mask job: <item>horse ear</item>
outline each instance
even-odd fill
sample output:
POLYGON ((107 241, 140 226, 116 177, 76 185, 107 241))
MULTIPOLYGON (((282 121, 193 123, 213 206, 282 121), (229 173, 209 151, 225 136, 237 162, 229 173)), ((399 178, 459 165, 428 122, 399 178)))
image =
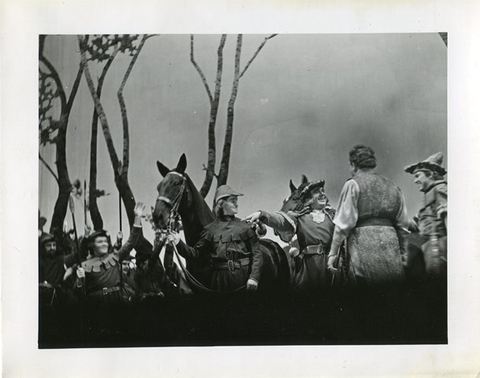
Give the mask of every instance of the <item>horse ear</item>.
POLYGON ((170 172, 170 169, 168 168, 164 165, 158 161, 157 162, 157 167, 161 175, 164 177, 170 172))
POLYGON ((304 175, 302 175, 302 184, 307 184, 308 182, 308 180, 306 176, 304 175))
POLYGON ((290 182, 289 183, 291 192, 294 192, 296 189, 297 191, 297 189, 293 183, 291 179, 290 178, 290 182))
POLYGON ((176 168, 175 170, 179 173, 183 174, 185 171, 187 164, 186 156, 185 153, 183 153, 180 158, 176 168))

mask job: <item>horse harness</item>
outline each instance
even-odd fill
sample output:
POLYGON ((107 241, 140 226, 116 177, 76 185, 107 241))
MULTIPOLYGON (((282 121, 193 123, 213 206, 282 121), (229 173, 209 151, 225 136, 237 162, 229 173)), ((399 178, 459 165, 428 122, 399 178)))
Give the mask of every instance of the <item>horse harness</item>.
MULTIPOLYGON (((186 186, 186 177, 179 173, 174 171, 172 171, 167 174, 173 174, 182 178, 182 183, 178 192, 174 199, 172 201, 167 197, 159 195, 156 200, 161 201, 166 203, 171 206, 169 217, 167 224, 167 233, 171 233, 175 228, 175 223, 179 216, 178 211, 181 201, 182 201, 186 186)), ((184 265, 180 257, 181 257, 175 244, 172 245, 176 256, 180 266, 185 275, 193 286, 203 291, 214 293, 229 293, 224 291, 213 290, 205 286, 190 273, 184 265)), ((250 263, 250 259, 241 259, 238 261, 231 261, 225 262, 225 266, 215 266, 214 269, 227 269, 232 271, 236 269, 240 269, 243 266, 250 263)), ((238 288, 231 291, 233 293, 244 289, 247 285, 243 285, 238 288)))

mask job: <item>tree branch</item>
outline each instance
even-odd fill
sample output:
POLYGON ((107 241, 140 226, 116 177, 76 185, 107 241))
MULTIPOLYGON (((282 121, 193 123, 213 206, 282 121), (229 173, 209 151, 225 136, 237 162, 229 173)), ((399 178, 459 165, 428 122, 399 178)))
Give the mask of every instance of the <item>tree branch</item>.
POLYGON ((54 172, 52 168, 49 165, 43 158, 39 152, 39 157, 40 161, 44 164, 48 171, 52 174, 55 179, 57 183, 58 184, 59 184, 59 180, 57 176, 54 172))
POLYGON ((118 99, 121 111, 122 120, 123 128, 123 154, 122 175, 127 175, 129 166, 129 127, 127 111, 126 106, 123 95, 123 91, 126 83, 132 70, 143 47, 145 43, 148 38, 148 35, 144 35, 134 55, 131 60, 123 79, 117 94, 118 99))
POLYGON ((233 135, 234 117, 234 108, 237 95, 240 76, 240 63, 242 44, 243 36, 239 33, 237 40, 235 58, 234 77, 231 94, 228 104, 227 115, 227 122, 224 142, 222 159, 218 176, 217 184, 218 186, 226 184, 227 182, 229 171, 229 165, 233 135))
POLYGON ((72 90, 68 99, 66 106, 66 111, 69 115, 73 104, 73 102, 76 96, 83 73, 83 66, 80 62, 79 66, 75 80, 72 87, 72 90))
POLYGON ((240 75, 240 79, 242 77, 250 66, 261 50, 267 42, 270 39, 276 36, 278 34, 272 34, 264 39, 264 40, 260 45, 252 57, 248 62, 247 64, 240 75))
POLYGON ((190 58, 191 62, 199 74, 201 78, 208 96, 210 103, 213 101, 213 98, 209 87, 206 78, 201 69, 196 62, 194 58, 194 35, 192 34, 190 38, 190 58))
POLYGON ((208 154, 206 172, 204 182, 200 190, 200 193, 204 199, 208 194, 215 174, 216 152, 216 143, 215 130, 218 112, 220 97, 223 68, 223 51, 226 41, 227 35, 223 33, 217 52, 217 73, 215 83, 215 88, 213 101, 211 103, 210 116, 208 130, 208 154))
POLYGON ((84 68, 83 72, 85 76, 90 93, 94 102, 95 108, 101 123, 105 139, 113 168, 115 172, 120 173, 120 169, 121 165, 116 152, 106 116, 103 107, 97 94, 95 88, 88 65, 86 54, 86 50, 81 36, 78 36, 78 39, 80 48, 82 64, 84 68))
POLYGON ((52 77, 56 84, 58 90, 61 103, 61 114, 65 111, 67 103, 66 95, 62 82, 58 73, 55 68, 52 64, 45 56, 41 55, 40 57, 40 61, 47 67, 50 72, 51 77, 52 77))

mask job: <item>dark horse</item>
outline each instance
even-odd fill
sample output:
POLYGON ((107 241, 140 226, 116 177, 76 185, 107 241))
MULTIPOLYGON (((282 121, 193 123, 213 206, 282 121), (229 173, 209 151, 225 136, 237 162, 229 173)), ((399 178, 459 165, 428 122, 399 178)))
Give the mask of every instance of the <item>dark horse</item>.
MULTIPOLYGON (((405 271, 408 281, 413 285, 421 283, 425 280, 425 266, 422 249, 421 250, 422 240, 418 232, 412 231, 409 235, 408 241, 407 258, 407 263, 405 267, 405 271)), ((289 211, 301 212, 304 208, 304 202, 307 198, 304 190, 307 186, 309 182, 305 175, 302 175, 302 181, 298 188, 293 184, 292 180, 290 180, 290 187, 291 193, 283 202, 281 209, 285 213, 289 211)))
MULTIPOLYGON (((214 215, 202 197, 185 171, 187 163, 186 156, 182 154, 176 168, 171 170, 157 160, 157 166, 160 173, 164 178, 157 186, 158 195, 152 217, 155 226, 159 229, 167 229, 174 213, 178 212, 181 218, 186 241, 188 245, 193 246, 199 241, 203 228, 215 220, 214 215)), ((290 286, 290 268, 291 264, 290 257, 277 243, 268 239, 260 239, 260 246, 264 259, 259 290, 276 291, 280 293, 289 291, 290 286)), ((211 271, 208 259, 198 259, 194 260, 188 259, 186 265, 189 273, 204 285, 208 286, 211 271)))

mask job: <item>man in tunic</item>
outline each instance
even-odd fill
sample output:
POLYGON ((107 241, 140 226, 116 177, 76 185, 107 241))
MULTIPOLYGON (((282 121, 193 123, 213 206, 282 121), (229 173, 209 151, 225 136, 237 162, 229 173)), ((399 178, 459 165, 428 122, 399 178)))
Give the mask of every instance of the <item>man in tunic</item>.
POLYGON ((426 273, 430 281, 434 280, 446 281, 447 267, 447 183, 444 178, 446 171, 442 166, 443 160, 443 154, 439 152, 432 155, 425 160, 409 166, 405 168, 406 172, 414 175, 414 182, 418 187, 420 191, 424 193, 424 198, 422 207, 414 220, 416 226, 422 239, 422 250, 424 257, 426 273))
POLYGON ((126 243, 118 250, 111 247, 108 235, 105 230, 99 230, 90 235, 87 242, 89 251, 87 260, 85 260, 77 270, 77 275, 78 279, 76 285, 77 292, 84 292, 90 303, 121 303, 127 302, 132 299, 128 292, 122 284, 122 274, 121 263, 130 253, 137 244, 141 234, 141 219, 143 214, 144 206, 142 203, 137 203, 134 210, 135 215, 134 222, 130 236, 126 243))
POLYGON ((334 220, 335 226, 332 244, 328 257, 328 267, 332 273, 337 273, 338 256, 341 244, 346 239, 346 247, 348 256, 351 281, 358 287, 377 288, 384 288, 390 285, 397 285, 403 283, 405 276, 403 265, 408 233, 407 229, 408 223, 403 195, 398 187, 386 178, 375 173, 376 159, 374 151, 369 146, 357 145, 349 152, 352 178, 345 183, 340 196, 336 215, 334 220))
POLYGON ((329 206, 327 197, 324 192, 324 180, 308 184, 299 196, 304 197, 305 207, 303 211, 297 212, 286 212, 280 211, 273 213, 262 210, 254 213, 245 218, 248 222, 261 222, 273 228, 284 242, 291 242, 296 234, 300 253, 294 257, 295 265, 295 270, 292 282, 292 291, 313 291, 327 289, 329 282, 329 277, 326 265, 327 261, 327 253, 331 243, 334 226, 333 222, 334 210, 329 206))
POLYGON ((213 272, 209 289, 225 292, 237 291, 245 287, 249 291, 255 291, 261 282, 261 270, 263 263, 263 256, 259 248, 259 240, 256 233, 248 223, 237 218, 238 208, 238 196, 244 196, 227 185, 223 185, 217 188, 214 201, 216 220, 205 227, 200 240, 192 247, 185 244, 180 238, 179 234, 174 232, 168 235, 168 241, 177 245, 179 254, 188 259, 209 255, 213 272))

